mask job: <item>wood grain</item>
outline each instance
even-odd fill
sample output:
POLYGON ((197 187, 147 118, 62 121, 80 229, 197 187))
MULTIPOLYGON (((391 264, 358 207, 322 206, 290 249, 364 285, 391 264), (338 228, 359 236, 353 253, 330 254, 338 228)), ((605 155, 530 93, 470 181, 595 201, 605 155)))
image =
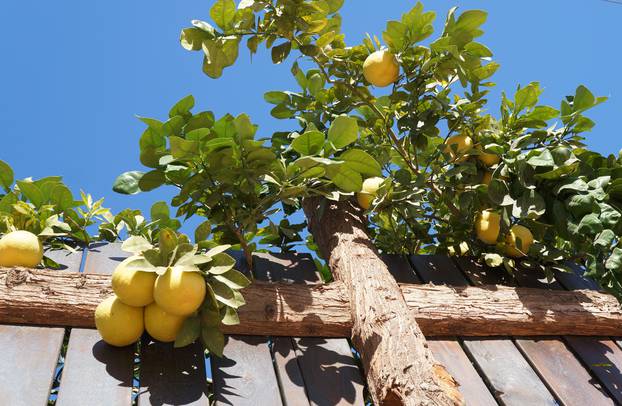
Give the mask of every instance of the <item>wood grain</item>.
MULTIPOLYGON (((64 368, 57 402, 58 406, 82 404, 94 405, 115 404, 130 404, 132 396, 132 371, 134 360, 134 346, 119 348, 110 346, 103 342, 99 334, 96 330, 84 328, 73 328, 70 334, 64 368)), ((102 275, 108 282, 108 275, 112 273, 121 256, 127 256, 120 248, 120 244, 92 245, 90 250, 86 252, 85 271, 94 274, 102 275)), ((74 282, 74 287, 79 290, 81 281, 90 278, 79 274, 79 278, 74 282)), ((111 293, 105 284, 100 287, 107 295, 111 293)), ((56 283, 51 289, 55 292, 56 283)))
MULTIPOLYGON (((478 287, 401 284, 401 290, 406 302, 424 333, 430 336, 480 336, 519 335, 528 336, 551 335, 599 335, 622 336, 622 309, 614 297, 604 293, 590 290, 555 291, 532 288, 517 288, 493 285, 478 287)), ((224 327, 226 334, 293 336, 347 337, 352 327, 350 309, 343 284, 336 282, 324 285, 313 285, 256 282, 243 291, 248 304, 240 309, 241 325, 224 327)), ((7 323, 83 327, 95 327, 92 315, 97 304, 111 293, 109 275, 26 269, 6 269, 0 269, 0 323, 7 323)))

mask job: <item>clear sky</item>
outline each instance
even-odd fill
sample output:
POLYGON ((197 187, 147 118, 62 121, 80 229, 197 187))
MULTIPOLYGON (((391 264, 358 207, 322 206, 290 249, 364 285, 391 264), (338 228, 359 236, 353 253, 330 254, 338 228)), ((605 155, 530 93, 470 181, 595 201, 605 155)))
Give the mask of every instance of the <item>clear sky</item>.
MULTIPOLYGON (((287 65, 274 66, 264 51, 251 60, 244 51, 235 67, 227 69, 220 80, 214 81, 201 74, 201 54, 184 51, 178 41, 180 29, 189 25, 191 19, 209 19, 210 0, 150 0, 64 1, 22 0, 3 3, 0 21, 0 158, 13 166, 18 178, 62 175, 75 193, 82 189, 106 200, 106 205, 116 211, 126 207, 148 209, 153 201, 167 199, 167 192, 159 191, 133 196, 117 195, 110 189, 113 181, 120 172, 140 168, 137 142, 144 126, 133 115, 164 118, 172 104, 187 94, 194 93, 199 108, 212 110, 217 114, 247 112, 259 126, 263 136, 287 127, 287 123, 269 117, 270 106, 262 100, 264 91, 290 88, 294 85, 287 65)), ((427 1, 425 7, 437 12, 437 28, 441 27, 447 10, 457 4, 461 10, 480 8, 490 12, 482 41, 491 48, 502 67, 493 80, 498 83, 491 98, 491 110, 497 112, 500 91, 514 92, 516 84, 540 81, 545 90, 542 100, 557 107, 562 96, 573 93, 577 84, 586 84, 595 94, 609 96, 610 100, 590 114, 598 124, 588 138, 588 146, 602 153, 616 153, 622 146, 619 124, 622 113, 622 5, 603 0, 427 1)), ((342 13, 347 40, 358 43, 366 32, 380 36, 387 19, 395 18, 414 5, 414 1, 347 0, 342 13)))

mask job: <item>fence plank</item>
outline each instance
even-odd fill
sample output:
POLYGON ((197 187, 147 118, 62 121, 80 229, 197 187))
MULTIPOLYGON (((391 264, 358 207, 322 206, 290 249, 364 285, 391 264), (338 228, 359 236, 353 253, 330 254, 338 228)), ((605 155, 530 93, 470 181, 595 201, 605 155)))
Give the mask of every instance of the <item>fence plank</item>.
MULTIPOLYGON (((259 404, 264 405, 281 405, 282 401, 270 351, 268 338, 261 336, 234 336, 228 336, 222 359, 214 356, 211 360, 216 405, 222 405, 251 406, 259 404)), ((246 274, 250 273, 241 252, 230 252, 237 260, 236 268, 246 274)))
POLYGON ((216 357, 211 359, 216 405, 233 405, 237 406, 266 405, 281 405, 282 403, 273 365, 267 338, 256 336, 228 336, 223 358, 216 357))
MULTIPOLYGON (((464 346, 484 374, 485 378, 493 389, 495 397, 504 405, 524 405, 528 404, 549 405, 555 405, 556 402, 540 379, 530 366, 512 341, 508 339, 463 339, 464 346)), ((446 283, 452 285, 468 285, 468 281, 449 257, 437 255, 430 256, 412 256, 411 259, 418 273, 425 282, 432 282, 437 284, 446 283)))
MULTIPOLYGON (((618 403, 622 403, 622 375, 620 371, 622 370, 622 350, 614 341, 607 339, 601 339, 586 337, 582 337, 568 336, 566 341, 576 354, 582 359, 584 363, 606 388, 610 394, 618 403)), ((583 271, 578 265, 572 265, 574 273, 557 274, 559 285, 568 290, 583 289, 601 290, 596 282, 583 276, 583 271)))
POLYGON ((140 388, 137 401, 139 406, 150 405, 156 406, 167 405, 208 405, 208 389, 206 380, 205 361, 203 348, 199 342, 183 348, 173 348, 172 343, 162 343, 152 340, 146 335, 141 342, 140 357, 141 362, 140 375, 140 388))
MULTIPOLYGON (((289 357, 290 361, 283 368, 277 363, 277 373, 283 385, 281 389, 288 404, 297 404, 290 401, 293 395, 299 396, 299 391, 288 393, 283 389, 289 387, 302 377, 309 403, 313 405, 364 405, 363 380, 359 369, 346 339, 306 338, 292 338, 292 346, 294 354, 279 353, 279 357, 289 357), (295 355, 295 362, 291 358, 295 355)), ((291 281, 296 283, 313 284, 321 283, 312 259, 309 255, 271 254, 258 253, 255 262, 256 266, 255 274, 258 279, 273 282, 291 281)), ((283 351, 286 347, 282 346, 279 350, 283 351)))
POLYGON ((47 403, 64 335, 64 328, 56 328, 0 325, 0 397, 2 404, 17 406, 43 405, 47 403))
MULTIPOLYGON (((539 339, 517 339, 516 344, 562 404, 567 405, 584 405, 589 403, 595 405, 608 405, 612 404, 610 399, 599 384, 593 379, 559 337, 550 337, 539 339)), ((514 287, 518 284, 522 286, 541 289, 562 288, 558 283, 546 281, 545 275, 532 270, 520 271, 514 273, 515 278, 510 280, 509 284, 514 287)), ((498 283, 500 278, 507 282, 509 278, 501 275, 506 273, 498 269, 490 269, 483 266, 479 271, 477 278, 482 283, 498 283)), ((462 262, 463 269, 466 275, 471 279, 473 266, 469 267, 462 262)))
MULTIPOLYGON (((73 328, 70 335, 62 378, 57 402, 58 406, 79 404, 98 405, 118 404, 123 405, 131 403, 132 393, 132 374, 134 350, 133 346, 118 348, 110 346, 103 342, 97 331, 89 329, 73 328)), ((85 253, 86 257, 84 271, 88 273, 111 274, 118 262, 128 255, 120 249, 120 244, 95 244, 85 253)))
MULTIPOLYGON (((439 362, 443 364, 452 377, 460 384, 459 389, 463 395, 466 402, 470 405, 493 406, 497 404, 484 382, 477 372, 461 346, 457 338, 452 337, 450 338, 441 340, 428 338, 428 344, 433 354, 439 362)), ((383 259, 387 265, 389 270, 398 283, 421 283, 422 281, 417 274, 414 269, 405 257, 396 255, 384 255, 383 259)), ((421 264, 418 258, 413 257, 414 262, 421 264)), ((424 267, 423 274, 427 276, 427 267, 424 267)))
MULTIPOLYGON (((50 393, 51 386, 55 376, 58 359, 65 332, 65 328, 53 328, 21 326, 0 325, 0 391, 0 399, 7 405, 18 405, 46 404, 50 393)), ((82 255, 80 252, 72 253, 68 251, 46 251, 47 256, 62 265, 60 271, 78 271, 82 255)))
POLYGON ((298 360, 301 354, 297 350, 297 346, 291 337, 274 337, 272 348, 277 376, 282 398, 285 405, 309 405, 309 400, 306 391, 305 383, 298 360))

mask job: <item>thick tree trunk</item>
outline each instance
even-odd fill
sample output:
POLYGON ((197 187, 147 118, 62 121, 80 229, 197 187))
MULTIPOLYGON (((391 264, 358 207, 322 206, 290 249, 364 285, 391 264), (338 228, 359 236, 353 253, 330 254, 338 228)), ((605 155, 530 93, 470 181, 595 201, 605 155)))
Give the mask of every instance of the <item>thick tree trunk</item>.
MULTIPOLYGON (((599 292, 586 290, 562 291, 498 286, 458 287, 402 284, 400 288, 412 313, 426 336, 535 336, 556 335, 622 336, 622 308, 613 296, 599 292)), ((239 312, 241 323, 235 326, 223 326, 227 334, 285 336, 350 337, 352 328, 350 305, 343 283, 337 282, 325 285, 311 285, 255 282, 243 291, 247 303, 239 312)), ((99 302, 112 293, 109 275, 44 270, 0 268, 0 323, 29 324, 94 328, 93 312, 99 302)))
POLYGON ((465 404, 456 382, 440 363, 436 361, 427 345, 425 338, 406 302, 398 285, 379 256, 366 231, 366 219, 361 210, 348 201, 334 202, 318 198, 306 198, 302 205, 308 220, 310 230, 322 254, 326 258, 336 280, 341 281, 349 293, 353 324, 352 341, 359 352, 366 372, 369 389, 375 403, 379 405, 446 405, 465 404))

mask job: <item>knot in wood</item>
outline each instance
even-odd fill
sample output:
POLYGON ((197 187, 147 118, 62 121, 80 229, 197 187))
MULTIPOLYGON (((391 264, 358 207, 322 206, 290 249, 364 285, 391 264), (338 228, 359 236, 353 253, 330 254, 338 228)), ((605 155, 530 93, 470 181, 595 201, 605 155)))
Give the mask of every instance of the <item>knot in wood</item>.
POLYGON ((84 288, 85 285, 87 281, 86 275, 80 273, 78 281, 76 282, 75 287, 78 289, 84 288))
POLYGON ((25 283, 28 281, 29 272, 25 269, 13 268, 8 271, 5 282, 6 286, 9 288, 25 283))
POLYGON ((276 310, 273 304, 267 304, 264 309, 265 316, 266 320, 271 320, 275 318, 276 310))

